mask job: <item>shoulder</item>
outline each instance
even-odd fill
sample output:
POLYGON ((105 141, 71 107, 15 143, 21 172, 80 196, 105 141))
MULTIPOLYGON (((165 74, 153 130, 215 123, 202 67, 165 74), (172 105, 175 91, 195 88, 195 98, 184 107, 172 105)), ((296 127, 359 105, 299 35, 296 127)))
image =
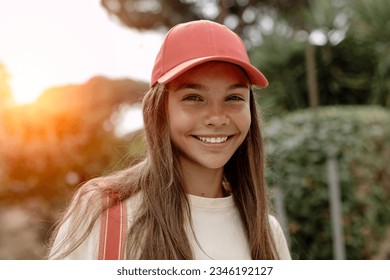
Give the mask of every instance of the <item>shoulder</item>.
POLYGON ((276 218, 272 215, 269 215, 269 221, 273 237, 277 251, 278 251, 279 257, 281 259, 289 260, 291 258, 286 238, 282 228, 280 224, 276 218))
POLYGON ((271 215, 268 215, 269 222, 272 229, 274 230, 278 230, 280 229, 281 231, 281 226, 279 222, 278 221, 275 216, 271 215))
POLYGON ((49 258, 72 259, 93 259, 95 254, 94 249, 99 232, 100 222, 99 217, 102 207, 102 193, 97 185, 91 181, 80 187, 75 193, 67 209, 61 219, 58 221, 57 226, 54 232, 54 239, 49 258))
POLYGON ((128 224, 128 227, 130 227, 135 219, 138 215, 140 210, 143 198, 143 195, 141 191, 140 191, 136 193, 124 200, 122 203, 124 203, 126 207, 126 212, 128 224))
POLYGON ((269 215, 269 222, 272 233, 275 241, 277 242, 279 239, 284 238, 285 238, 284 235, 283 230, 279 222, 278 221, 275 216, 271 215, 269 215))

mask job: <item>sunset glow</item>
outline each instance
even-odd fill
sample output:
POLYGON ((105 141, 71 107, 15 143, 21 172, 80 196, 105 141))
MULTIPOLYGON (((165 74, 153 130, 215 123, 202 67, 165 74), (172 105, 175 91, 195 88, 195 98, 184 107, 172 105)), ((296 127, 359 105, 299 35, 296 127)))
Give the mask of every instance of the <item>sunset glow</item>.
POLYGON ((25 61, 20 61, 20 64, 15 64, 9 71, 11 75, 10 84, 15 102, 19 104, 29 103, 35 101, 39 96, 48 86, 48 81, 53 80, 53 75, 43 64, 43 62, 34 62, 32 59, 29 64, 25 61))
POLYGON ((155 32, 140 32, 124 27, 108 16, 107 12, 100 6, 100 0, 76 1, 78 0, 60 1, 41 0, 31 1, 16 0, 0 2, 0 63, 5 66, 10 75, 9 83, 15 100, 18 104, 33 102, 46 88, 63 85, 83 83, 95 76, 101 75, 113 78, 129 78, 148 81, 155 56, 163 36, 155 32))

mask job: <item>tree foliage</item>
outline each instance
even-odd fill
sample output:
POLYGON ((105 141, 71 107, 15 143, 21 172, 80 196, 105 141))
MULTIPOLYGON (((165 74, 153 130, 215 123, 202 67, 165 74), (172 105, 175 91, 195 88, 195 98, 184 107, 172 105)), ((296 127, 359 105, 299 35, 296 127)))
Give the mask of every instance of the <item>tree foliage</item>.
POLYGON ((113 120, 115 113, 122 104, 132 104, 140 100, 147 85, 129 80, 111 80, 101 77, 96 77, 82 85, 74 85, 52 88, 46 91, 35 104, 8 107, 1 111, 0 136, 0 178, 1 182, 0 199, 1 203, 20 203, 32 198, 39 198, 53 205, 64 203, 77 185, 87 180, 119 167, 116 164, 128 153, 128 143, 115 135, 115 129, 113 120))
POLYGON ((333 259, 328 180, 326 167, 328 158, 332 156, 336 157, 338 166, 338 174, 342 204, 342 219, 347 259, 389 258, 390 250, 382 251, 382 245, 385 244, 386 233, 390 228, 390 168, 388 161, 390 154, 390 112, 380 107, 360 106, 329 106, 313 111, 308 109, 300 110, 272 120, 266 128, 268 159, 267 179, 270 186, 282 188, 286 194, 285 203, 292 251, 294 259, 333 259))
POLYGON ((206 19, 225 24, 230 28, 242 36, 249 43, 256 39, 259 27, 262 23, 262 20, 265 15, 279 11, 285 14, 296 14, 303 7, 307 6, 307 0, 290 1, 278 0, 204 0, 197 1, 193 0, 170 0, 166 1, 160 0, 101 0, 101 4, 106 10, 123 24, 128 27, 143 30, 157 29, 161 28, 168 29, 179 23, 193 20, 206 19))
POLYGON ((361 9, 362 2, 368 7, 372 1, 365 1, 347 2, 341 6, 335 5, 333 1, 312 1, 312 5, 305 12, 306 29, 294 29, 288 19, 284 17, 274 17, 272 31, 264 36, 263 43, 251 51, 250 56, 255 65, 264 72, 270 82, 269 88, 262 90, 265 94, 258 99, 267 115, 278 115, 286 112, 309 107, 308 91, 306 75, 309 70, 305 65, 306 58, 304 54, 306 41, 313 41, 315 51, 316 71, 320 105, 352 104, 363 105, 379 105, 385 107, 390 107, 390 52, 388 28, 380 31, 374 18, 364 14, 373 15, 372 9, 376 10, 380 9, 388 12, 379 12, 378 21, 386 27, 390 24, 389 18, 381 15, 390 13, 390 6, 387 0, 377 0, 371 9, 361 9))
POLYGON ((116 132, 116 124, 121 118, 121 112, 126 110, 131 104, 138 103, 147 89, 147 84, 126 79, 112 80, 102 77, 96 77, 81 85, 60 86, 46 90, 35 103, 22 106, 3 102, 0 111, 0 213, 2 228, 0 232, 0 240, 7 242, 7 246, 3 246, 0 255, 4 259, 41 259, 45 253, 45 245, 52 225, 58 218, 58 213, 62 211, 79 185, 88 180, 125 167, 143 153, 140 144, 143 135, 138 133, 119 137, 116 132), (24 240, 29 240, 30 244, 26 245, 24 240))

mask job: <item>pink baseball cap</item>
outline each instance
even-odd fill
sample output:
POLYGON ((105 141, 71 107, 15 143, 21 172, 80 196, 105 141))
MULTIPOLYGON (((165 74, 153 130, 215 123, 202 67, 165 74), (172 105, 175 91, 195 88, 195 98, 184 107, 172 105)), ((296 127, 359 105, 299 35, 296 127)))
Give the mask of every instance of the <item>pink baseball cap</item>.
POLYGON ((156 58, 151 79, 151 86, 154 86, 157 82, 161 84, 166 84, 188 70, 203 63, 211 61, 219 61, 232 63, 241 67, 247 74, 253 86, 268 87, 268 82, 264 75, 255 67, 251 64, 244 44, 238 35, 223 25, 211 21, 203 20, 199 20, 186 23, 179 24, 172 28, 167 34, 156 58))

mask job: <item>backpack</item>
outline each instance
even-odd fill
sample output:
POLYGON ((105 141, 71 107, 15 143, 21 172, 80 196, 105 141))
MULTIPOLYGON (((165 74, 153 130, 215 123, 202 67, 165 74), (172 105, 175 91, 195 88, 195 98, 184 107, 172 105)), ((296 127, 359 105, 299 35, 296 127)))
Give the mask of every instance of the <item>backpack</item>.
MULTIPOLYGON (((120 201, 104 211, 101 216, 101 223, 99 243, 98 260, 120 260, 124 259, 124 253, 125 245, 127 237, 127 209, 125 201, 120 201)), ((117 194, 112 195, 103 197, 104 203, 109 203, 117 199, 117 194)))

